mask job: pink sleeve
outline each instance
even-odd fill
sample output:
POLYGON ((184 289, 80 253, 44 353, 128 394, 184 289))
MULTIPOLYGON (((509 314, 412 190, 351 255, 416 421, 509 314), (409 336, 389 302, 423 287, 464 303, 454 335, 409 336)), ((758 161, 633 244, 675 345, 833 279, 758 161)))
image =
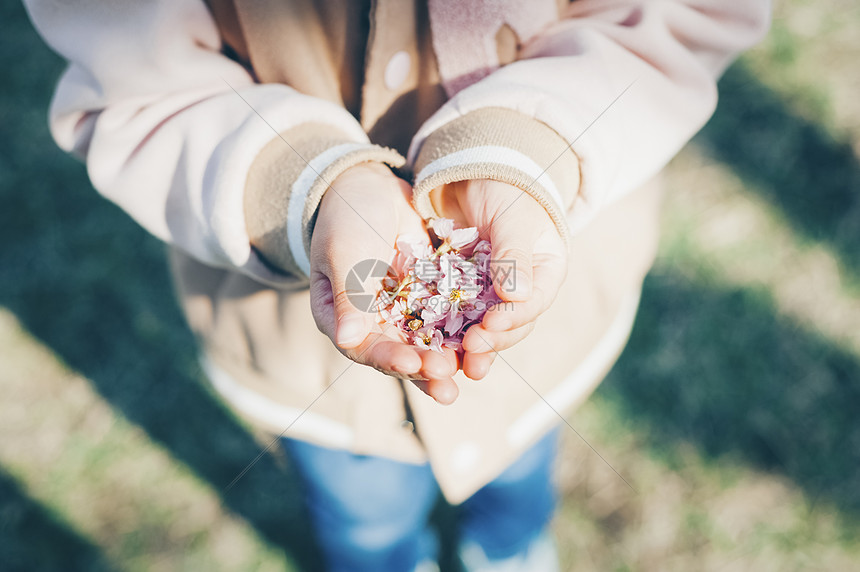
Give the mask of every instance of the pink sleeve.
POLYGON ((84 158, 92 183, 99 192, 118 205, 155 236, 177 246, 208 265, 236 269, 271 285, 282 285, 292 279, 271 271, 251 248, 243 214, 243 194, 248 171, 260 150, 278 134, 306 120, 330 125, 357 143, 367 143, 367 136, 349 112, 333 103, 301 94, 284 84, 256 84, 243 67, 221 54, 221 39, 208 9, 201 0, 103 1, 26 0, 26 9, 44 41, 70 62, 55 91, 50 113, 51 131, 59 146, 84 158))
POLYGON ((759 42, 769 27, 770 4, 768 0, 695 0, 679 1, 579 0, 571 3, 564 17, 527 42, 515 62, 500 68, 459 92, 422 126, 411 145, 409 159, 414 161, 428 137, 447 124, 477 110, 490 107, 510 108, 552 127, 570 145, 580 162, 581 184, 569 215, 574 230, 586 222, 603 206, 628 193, 657 173, 706 122, 715 109, 717 98, 716 79, 740 52, 759 42))

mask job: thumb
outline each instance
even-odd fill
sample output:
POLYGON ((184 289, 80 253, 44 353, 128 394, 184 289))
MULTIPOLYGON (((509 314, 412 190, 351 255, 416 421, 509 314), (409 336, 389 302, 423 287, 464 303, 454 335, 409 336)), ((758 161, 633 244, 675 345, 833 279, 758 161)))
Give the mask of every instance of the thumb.
POLYGON ((490 229, 490 240, 492 248, 492 256, 490 268, 494 288, 498 296, 505 301, 518 302, 527 300, 531 294, 533 278, 532 273, 532 255, 536 238, 528 230, 523 228, 523 224, 512 216, 496 218, 490 229))
POLYGON ((377 295, 382 281, 390 268, 384 260, 368 254, 362 249, 354 252, 349 256, 342 256, 334 260, 327 273, 331 295, 333 315, 332 324, 333 330, 329 335, 337 345, 343 349, 351 349, 360 345, 371 332, 375 324, 377 295))

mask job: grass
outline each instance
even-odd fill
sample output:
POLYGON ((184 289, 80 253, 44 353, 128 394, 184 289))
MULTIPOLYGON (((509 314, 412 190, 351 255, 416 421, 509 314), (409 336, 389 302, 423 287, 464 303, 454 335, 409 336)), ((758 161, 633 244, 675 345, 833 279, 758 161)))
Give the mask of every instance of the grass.
MULTIPOLYGON (((645 286, 640 313, 628 349, 593 399, 570 418, 575 427, 636 489, 632 491, 570 431, 557 472, 564 499, 555 526, 567 570, 852 570, 860 559, 860 424, 860 281, 860 108, 857 104, 860 8, 848 0, 790 1, 779 5, 771 37, 730 70, 721 83, 721 105, 712 121, 665 171, 667 192, 661 253, 645 286)), ((54 148, 44 121, 51 91, 63 63, 40 43, 18 4, 0 5, 3 89, 0 96, 0 362, 0 567, 4 570, 280 570, 316 568, 293 471, 278 456, 266 457, 228 494, 223 489, 260 449, 259 439, 227 412, 202 382, 192 340, 172 299, 161 245, 91 189, 82 166, 54 148)))

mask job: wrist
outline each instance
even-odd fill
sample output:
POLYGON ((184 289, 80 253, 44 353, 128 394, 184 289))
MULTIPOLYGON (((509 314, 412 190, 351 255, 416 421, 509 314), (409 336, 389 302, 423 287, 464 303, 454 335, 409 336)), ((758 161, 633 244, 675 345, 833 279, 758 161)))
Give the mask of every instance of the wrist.
POLYGON ((414 199, 415 209, 424 219, 441 215, 439 209, 451 208, 455 206, 448 195, 448 186, 461 181, 487 179, 507 183, 526 193, 546 210, 563 239, 567 240, 568 233, 566 213, 575 200, 579 187, 579 161, 564 138, 547 125, 531 117, 513 110, 498 108, 483 108, 469 113, 440 127, 423 141, 414 166, 416 172, 414 199))
POLYGON ((305 276, 309 273, 309 256, 310 239, 322 199, 329 189, 329 184, 350 168, 359 164, 374 162, 384 169, 383 163, 399 166, 405 161, 396 151, 368 143, 351 141, 342 133, 327 126, 309 123, 301 125, 286 132, 283 138, 290 142, 288 146, 279 138, 275 138, 261 151, 248 174, 244 197, 244 213, 251 244, 268 264, 284 273, 305 276))

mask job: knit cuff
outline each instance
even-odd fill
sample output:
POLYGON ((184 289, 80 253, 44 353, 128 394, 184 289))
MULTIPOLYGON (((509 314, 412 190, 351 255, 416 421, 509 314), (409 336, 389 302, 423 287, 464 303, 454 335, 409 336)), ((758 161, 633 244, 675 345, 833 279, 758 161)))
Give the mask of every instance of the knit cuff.
POLYGON ((310 273, 310 240, 319 206, 325 193, 336 178, 350 167, 367 161, 378 161, 396 168, 403 166, 405 159, 394 150, 364 142, 356 142, 335 127, 319 123, 305 123, 286 131, 266 145, 256 158, 247 177, 244 196, 244 213, 251 244, 263 259, 277 271, 307 278, 310 273))
POLYGON ((522 113, 502 108, 485 108, 471 112, 444 125, 429 135, 422 145, 414 165, 415 177, 413 193, 414 207, 424 219, 439 216, 432 205, 430 194, 432 190, 446 184, 464 180, 481 179, 497 180, 518 187, 535 199, 545 208, 563 239, 567 242, 569 234, 566 213, 573 203, 579 188, 579 164, 577 156, 570 148, 567 141, 549 126, 522 113))

